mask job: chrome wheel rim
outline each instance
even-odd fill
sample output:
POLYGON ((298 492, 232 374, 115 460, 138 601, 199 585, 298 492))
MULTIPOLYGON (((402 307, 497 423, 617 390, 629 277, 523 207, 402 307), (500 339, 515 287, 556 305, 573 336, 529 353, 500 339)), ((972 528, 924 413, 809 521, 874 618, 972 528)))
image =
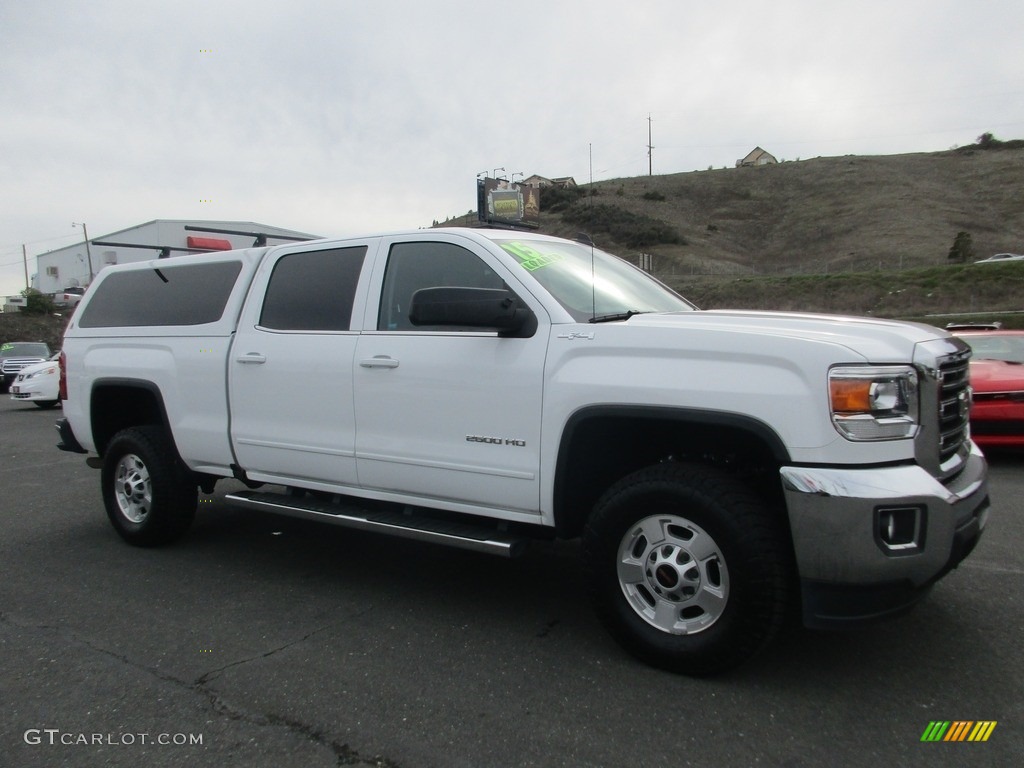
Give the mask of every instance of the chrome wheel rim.
POLYGON ((152 503, 152 489, 150 475, 146 466, 140 458, 133 454, 125 454, 117 464, 114 480, 114 496, 121 514, 129 521, 136 524, 144 522, 149 513, 152 503))
POLYGON ((729 578, 724 556, 716 542, 704 529, 683 517, 672 515, 658 515, 644 518, 629 528, 621 540, 618 552, 617 575, 623 593, 630 607, 648 624, 667 633, 681 635, 697 633, 710 627, 723 615, 729 599, 729 578))

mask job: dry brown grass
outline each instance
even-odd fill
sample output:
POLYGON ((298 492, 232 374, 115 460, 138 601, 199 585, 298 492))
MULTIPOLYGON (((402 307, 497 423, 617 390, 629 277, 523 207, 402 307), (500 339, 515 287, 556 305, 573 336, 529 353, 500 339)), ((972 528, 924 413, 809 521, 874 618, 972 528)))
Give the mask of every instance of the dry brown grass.
MULTIPOLYGON (((1007 146, 985 150, 975 146, 937 153, 819 158, 752 168, 737 168, 601 181, 587 187, 594 206, 614 206, 635 215, 657 219, 677 232, 685 244, 652 246, 654 274, 703 306, 829 311, 906 317, 931 313, 1022 309, 1019 273, 962 273, 947 257, 958 231, 970 233, 976 260, 1000 252, 1024 253, 1024 207, 1019 200, 1024 182, 1024 149, 1018 141, 1007 146), (927 267, 937 271, 924 277, 914 272, 927 267)), ((541 213, 541 232, 573 238, 582 226, 565 222, 560 213, 541 213)), ((601 235, 594 237, 599 245, 636 263, 640 252, 601 235)))
POLYGON ((958 231, 971 233, 977 259, 1003 251, 1024 252, 1024 207, 1019 200, 1024 174, 1024 150, 959 151, 875 157, 822 158, 762 167, 718 170, 600 182, 594 185, 599 200, 612 201, 628 210, 661 219, 677 229, 688 245, 653 247, 658 274, 772 274, 825 273, 934 266, 948 263, 947 254, 958 231), (664 202, 645 200, 643 194, 654 191, 666 196, 664 202))
POLYGON ((61 348, 63 334, 68 318, 51 315, 28 315, 17 312, 0 313, 0 343, 19 341, 39 341, 47 343, 53 351, 61 348))

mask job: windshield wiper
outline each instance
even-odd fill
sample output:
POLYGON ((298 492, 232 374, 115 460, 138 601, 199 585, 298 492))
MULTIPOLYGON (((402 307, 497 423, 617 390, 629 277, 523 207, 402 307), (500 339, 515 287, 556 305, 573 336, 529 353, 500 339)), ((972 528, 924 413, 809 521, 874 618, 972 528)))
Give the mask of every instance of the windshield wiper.
POLYGON ((627 320, 636 315, 643 314, 644 312, 636 310, 629 310, 625 312, 590 317, 589 323, 598 323, 627 320))

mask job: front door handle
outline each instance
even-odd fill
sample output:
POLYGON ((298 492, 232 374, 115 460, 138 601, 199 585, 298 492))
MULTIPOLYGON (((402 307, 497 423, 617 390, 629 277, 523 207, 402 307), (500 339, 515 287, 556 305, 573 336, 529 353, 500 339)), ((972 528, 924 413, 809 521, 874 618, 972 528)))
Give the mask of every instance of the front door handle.
POLYGON ((385 355, 382 355, 367 359, 360 360, 360 366, 366 368, 397 368, 399 365, 399 361, 385 355))
POLYGON ((266 362, 267 360, 266 356, 257 352, 251 352, 236 358, 236 362, 251 364, 261 364, 266 362))

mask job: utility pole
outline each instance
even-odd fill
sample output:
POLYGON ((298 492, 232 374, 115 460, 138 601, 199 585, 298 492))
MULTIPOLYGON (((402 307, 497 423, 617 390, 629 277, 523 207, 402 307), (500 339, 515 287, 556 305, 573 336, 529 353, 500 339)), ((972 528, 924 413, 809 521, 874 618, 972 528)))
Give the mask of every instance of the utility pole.
POLYGON ((23 258, 24 273, 25 279, 26 291, 28 291, 30 287, 28 274, 27 261, 27 252, 25 244, 22 244, 23 258))
POLYGON ((93 283, 94 275, 93 264, 91 256, 91 252, 88 234, 85 222, 80 224, 72 222, 72 227, 80 226, 82 227, 85 240, 85 245, 87 256, 89 271, 89 284, 93 283))
POLYGON ((650 112, 648 116, 649 130, 648 146, 647 144, 649 163, 649 176, 653 176, 653 171, 652 152, 653 148, 652 141, 652 121, 650 112))

